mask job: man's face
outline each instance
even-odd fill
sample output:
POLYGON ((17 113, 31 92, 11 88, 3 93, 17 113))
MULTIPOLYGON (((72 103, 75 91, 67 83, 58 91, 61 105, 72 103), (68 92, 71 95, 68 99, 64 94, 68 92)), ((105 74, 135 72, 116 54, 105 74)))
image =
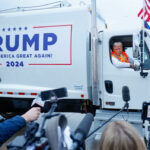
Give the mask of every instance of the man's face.
POLYGON ((116 54, 117 55, 123 54, 122 53, 122 45, 117 45, 119 46, 115 46, 114 45, 113 50, 116 54))

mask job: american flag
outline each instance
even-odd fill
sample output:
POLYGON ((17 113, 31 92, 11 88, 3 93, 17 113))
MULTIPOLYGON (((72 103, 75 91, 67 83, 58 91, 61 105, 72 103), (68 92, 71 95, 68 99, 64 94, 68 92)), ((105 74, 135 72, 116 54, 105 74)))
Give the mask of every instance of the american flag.
POLYGON ((142 8, 138 14, 138 18, 139 16, 142 20, 143 18, 143 12, 144 14, 144 21, 149 22, 150 20, 150 0, 144 0, 145 6, 145 10, 142 8))

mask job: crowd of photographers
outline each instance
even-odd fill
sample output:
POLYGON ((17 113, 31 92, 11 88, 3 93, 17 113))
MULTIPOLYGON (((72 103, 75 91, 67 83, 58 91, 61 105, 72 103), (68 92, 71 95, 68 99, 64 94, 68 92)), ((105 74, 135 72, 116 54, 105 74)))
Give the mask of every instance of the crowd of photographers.
MULTIPOLYGON (((137 132, 131 124, 125 121, 117 121, 113 122, 110 122, 106 127, 103 132, 100 140, 98 146, 98 150, 145 150, 147 149, 144 142, 142 138, 137 132)), ((25 126, 26 124, 27 123, 38 119, 40 112, 41 111, 39 107, 34 107, 21 116, 16 116, 1 123, 0 124, 0 145, 1 145, 7 140, 15 133, 25 126)))

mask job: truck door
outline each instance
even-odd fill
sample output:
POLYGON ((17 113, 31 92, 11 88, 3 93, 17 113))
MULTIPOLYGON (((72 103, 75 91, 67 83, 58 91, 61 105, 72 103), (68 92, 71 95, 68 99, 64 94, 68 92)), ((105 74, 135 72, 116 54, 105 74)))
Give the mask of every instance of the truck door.
MULTIPOLYGON (((121 35, 117 36, 114 36, 109 38, 108 42, 103 45, 103 56, 102 79, 103 88, 101 88, 101 92, 102 106, 104 108, 121 109, 124 104, 124 102, 122 98, 122 90, 123 86, 128 86, 130 93, 129 109, 141 109, 143 101, 149 101, 150 97, 150 91, 149 93, 150 87, 150 46, 146 41, 144 42, 143 65, 143 72, 149 75, 145 76, 145 77, 141 75, 141 68, 135 70, 131 68, 119 68, 113 65, 111 58, 111 56, 112 46, 114 42, 119 41, 123 43, 123 49, 131 59, 133 59, 135 64, 138 66, 141 62, 141 55, 140 50, 136 57, 137 58, 133 57, 133 36, 131 35, 121 35)), ((148 37, 150 42, 150 38, 148 34, 147 39, 148 37)), ((104 34, 104 38, 107 38, 104 34)), ((107 41, 106 39, 104 40, 107 41)))

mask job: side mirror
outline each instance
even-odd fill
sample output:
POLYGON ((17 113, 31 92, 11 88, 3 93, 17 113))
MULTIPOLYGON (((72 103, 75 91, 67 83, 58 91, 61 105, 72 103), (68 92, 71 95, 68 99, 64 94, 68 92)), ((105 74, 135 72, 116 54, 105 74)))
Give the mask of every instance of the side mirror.
POLYGON ((139 58, 140 54, 140 47, 139 46, 140 42, 138 34, 133 34, 133 58, 139 58))

